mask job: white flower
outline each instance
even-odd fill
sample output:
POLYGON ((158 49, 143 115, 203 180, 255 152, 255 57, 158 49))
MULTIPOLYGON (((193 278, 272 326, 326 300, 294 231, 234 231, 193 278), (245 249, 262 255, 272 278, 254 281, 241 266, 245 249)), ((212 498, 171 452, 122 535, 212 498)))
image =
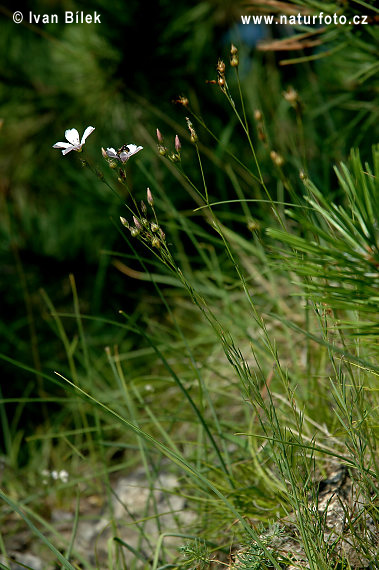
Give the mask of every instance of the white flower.
POLYGON ((65 131, 65 136, 68 142, 58 142, 52 146, 54 148, 63 149, 61 154, 65 155, 73 150, 80 152, 82 147, 85 143, 86 139, 95 129, 94 127, 90 126, 85 129, 81 141, 79 137, 79 133, 76 128, 69 129, 65 131))
POLYGON ((143 147, 132 144, 124 145, 117 151, 112 147, 106 149, 106 155, 110 158, 117 159, 124 163, 133 155, 143 149, 143 147))
POLYGON ((59 471, 55 470, 51 471, 51 472, 45 469, 41 472, 41 473, 43 477, 43 484, 48 484, 47 478, 50 477, 54 480, 59 480, 63 482, 63 483, 67 483, 69 479, 69 473, 65 470, 61 470, 59 471))

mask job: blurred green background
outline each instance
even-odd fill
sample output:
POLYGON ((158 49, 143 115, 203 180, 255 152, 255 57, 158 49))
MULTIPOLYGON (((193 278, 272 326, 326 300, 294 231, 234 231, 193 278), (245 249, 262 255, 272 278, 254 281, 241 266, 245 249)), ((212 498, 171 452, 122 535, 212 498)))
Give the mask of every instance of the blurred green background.
MULTIPOLYGON (((238 23, 245 8, 233 1, 209 0, 202 2, 161 0, 153 3, 94 0, 1 5, 0 142, 1 260, 0 293, 1 299, 0 352, 37 370, 34 375, 5 362, 1 383, 2 398, 37 397, 48 393, 61 394, 60 389, 44 383, 38 371, 69 373, 61 341, 53 334, 49 310, 40 289, 44 289, 58 312, 72 312, 73 298, 69 275, 74 275, 82 313, 116 320, 120 308, 146 321, 161 310, 151 298, 153 285, 124 276, 112 263, 112 251, 124 251, 132 257, 125 263, 136 270, 141 269, 120 236, 118 217, 125 214, 125 207, 90 169, 81 167, 81 155, 73 152, 64 157, 51 145, 64 139, 64 131, 75 126, 81 134, 88 125, 97 127, 85 145, 86 159, 109 180, 112 176, 99 148, 132 143, 144 146, 144 150, 128 162, 128 180, 138 201, 145 197, 146 187, 155 181, 178 209, 192 211, 194 204, 190 195, 157 152, 155 134, 158 126, 172 149, 175 133, 181 135, 183 160, 188 175, 199 181, 198 167, 194 164, 185 119, 188 111, 173 102, 180 95, 188 96, 191 107, 218 136, 219 143, 196 123, 210 184, 209 189, 212 200, 235 198, 234 190, 223 174, 225 152, 229 149, 242 160, 251 160, 241 131, 218 87, 205 81, 215 79, 218 57, 228 61, 231 40, 240 48, 240 71, 247 113, 253 125, 254 109, 262 109, 269 145, 284 157, 286 174, 292 179, 294 191, 302 192, 298 174, 306 161, 311 177, 327 195, 335 193, 336 183, 332 168, 333 162, 346 159, 351 146, 359 146, 363 159, 370 157, 372 144, 378 140, 378 81, 376 71, 378 48, 376 26, 359 27, 351 31, 332 29, 317 48, 292 52, 257 51, 257 39, 279 39, 296 33, 290 28, 242 26, 238 23), (25 14, 58 13, 60 24, 15 24, 10 16, 17 8, 25 14), (101 13, 101 25, 63 25, 64 10, 101 13), (301 99, 301 126, 297 115, 282 93, 291 85, 297 90, 301 99), (306 60, 290 65, 280 65, 280 60, 301 57, 306 60)), ((101 352, 106 344, 119 343, 130 350, 141 346, 141 340, 115 330, 97 319, 85 326, 90 349, 101 352)), ((45 418, 38 403, 16 412, 14 403, 3 410, 16 433, 20 426, 27 434, 45 418)), ((266 147, 260 145, 257 151, 267 185, 278 178, 266 147)), ((257 197, 257 186, 240 176, 247 197, 257 197)), ((67 319, 67 334, 75 336, 75 321, 67 319)), ((61 413, 59 404, 50 405, 48 415, 61 413)), ((170 212, 161 211, 163 221, 169 221, 170 212)), ((264 214, 256 210, 255 215, 264 224, 264 214)), ((287 189, 278 187, 278 194, 285 197, 287 189)), ((357 10, 354 1, 346 9, 357 10)), ((194 256, 191 261, 195 267, 199 260, 194 256)), ((237 88, 231 76, 231 88, 237 88)))

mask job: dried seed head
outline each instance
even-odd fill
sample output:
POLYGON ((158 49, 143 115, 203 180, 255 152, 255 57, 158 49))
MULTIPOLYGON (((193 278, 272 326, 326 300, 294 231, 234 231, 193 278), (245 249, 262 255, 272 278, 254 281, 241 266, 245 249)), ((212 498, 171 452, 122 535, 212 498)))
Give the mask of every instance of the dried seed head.
POLYGON ((147 200, 148 204, 152 207, 154 205, 154 201, 150 188, 147 188, 147 200))
POLYGON ((257 121, 261 121, 262 119, 262 112, 258 109, 257 108, 254 112, 254 119, 257 121))
POLYGON ((220 88, 223 89, 225 88, 225 80, 224 76, 219 76, 217 81, 220 88))
POLYGON ((157 224, 154 222, 152 222, 151 225, 151 231, 155 233, 156 232, 160 229, 159 228, 158 224, 157 224))
POLYGON ((275 165, 279 167, 283 165, 284 164, 284 160, 282 156, 275 151, 273 149, 270 153, 270 156, 275 165))
POLYGON ((138 219, 134 216, 133 217, 133 221, 135 225, 135 227, 139 230, 143 229, 142 228, 142 227, 138 219))
POLYGON ((216 68, 218 72, 219 73, 224 76, 226 67, 224 62, 223 61, 219 59, 217 64, 217 68, 216 68))
POLYGON ((162 241, 165 241, 166 237, 166 236, 162 229, 160 228, 159 227, 159 231, 160 239, 161 237, 162 241))
POLYGON ((121 217, 120 216, 120 220, 122 224, 122 225, 129 229, 129 224, 127 220, 125 218, 121 217))
POLYGON ((238 52, 238 48, 233 44, 231 44, 231 48, 230 52, 232 56, 236 55, 238 52))
POLYGON ((179 153, 181 149, 181 143, 179 138, 177 134, 175 137, 175 149, 177 153, 179 153))
POLYGON ((185 107, 188 107, 189 103, 188 97, 180 96, 172 102, 179 104, 185 107))
POLYGON ((158 237, 155 236, 153 237, 151 242, 153 247, 155 247, 159 249, 161 245, 160 241, 158 237))
POLYGON ((188 117, 186 117, 187 125, 190 132, 190 139, 193 144, 195 144, 198 140, 197 134, 196 133, 193 127, 192 123, 188 117))
POLYGON ((288 101, 292 106, 296 106, 298 102, 299 98, 297 91, 291 86, 287 89, 287 90, 283 92, 283 96, 287 102, 288 101))
POLYGON ((230 63, 231 67, 238 67, 239 63, 239 59, 238 55, 232 55, 231 60, 230 58, 230 63))
POLYGON ((156 131, 158 143, 161 145, 163 142, 163 137, 159 129, 157 127, 156 131))

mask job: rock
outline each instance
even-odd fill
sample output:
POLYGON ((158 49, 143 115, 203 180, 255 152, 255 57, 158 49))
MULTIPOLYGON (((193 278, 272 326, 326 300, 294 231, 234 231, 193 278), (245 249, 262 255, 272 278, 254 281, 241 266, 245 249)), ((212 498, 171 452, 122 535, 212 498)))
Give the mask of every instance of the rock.
POLYGON ((10 552, 8 557, 0 556, 0 561, 7 569, 12 570, 25 570, 25 567, 29 568, 32 570, 43 570, 43 563, 41 559, 34 555, 29 553, 14 553, 10 552))

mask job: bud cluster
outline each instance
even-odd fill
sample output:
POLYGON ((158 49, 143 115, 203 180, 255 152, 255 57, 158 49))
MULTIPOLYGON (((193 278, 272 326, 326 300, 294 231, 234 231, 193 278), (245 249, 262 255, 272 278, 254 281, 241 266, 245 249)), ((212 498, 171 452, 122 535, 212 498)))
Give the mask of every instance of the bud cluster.
POLYGON ((180 162, 181 158, 180 152, 181 148, 181 143, 177 134, 175 137, 174 145, 175 147, 175 152, 170 153, 168 149, 164 144, 164 140, 162 135, 159 129, 156 129, 158 144, 158 151, 161 156, 166 156, 173 162, 180 162))
POLYGON ((145 202, 141 201, 141 211, 142 215, 140 216, 133 215, 133 226, 124 217, 120 217, 120 220, 123 226, 129 229, 132 237, 137 237, 146 244, 150 245, 158 250, 165 243, 166 235, 160 227, 158 223, 154 209, 154 200, 150 189, 147 187, 147 201, 150 207, 152 208, 154 216, 154 220, 149 220, 147 217, 147 208, 145 202))
POLYGON ((225 91, 226 82, 225 75, 225 71, 226 67, 224 62, 222 60, 218 60, 218 63, 216 68, 217 70, 217 76, 218 74, 217 82, 222 91, 225 91))
POLYGON ((239 64, 239 60, 238 51, 237 47, 232 44, 231 46, 230 55, 230 65, 237 68, 239 64))

